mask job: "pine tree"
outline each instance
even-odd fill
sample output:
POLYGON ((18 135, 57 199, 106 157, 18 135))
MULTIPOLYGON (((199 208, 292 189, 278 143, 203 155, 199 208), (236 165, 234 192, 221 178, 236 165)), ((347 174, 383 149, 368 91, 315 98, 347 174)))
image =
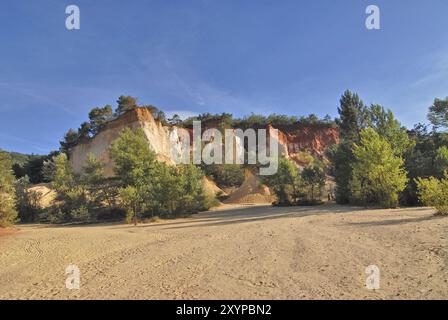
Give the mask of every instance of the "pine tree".
POLYGON ((345 91, 340 100, 340 107, 338 107, 339 119, 336 120, 340 130, 340 134, 341 138, 347 141, 355 141, 359 140, 359 134, 360 130, 364 128, 366 123, 366 109, 363 102, 358 95, 351 92, 350 90, 345 91))
POLYGON ((359 131, 365 127, 367 120, 367 113, 364 104, 357 94, 354 94, 349 90, 345 91, 340 100, 340 107, 338 108, 339 118, 335 120, 339 128, 341 143, 331 150, 329 155, 332 160, 332 166, 331 171, 335 178, 337 186, 336 189, 336 201, 341 204, 345 204, 349 202, 350 197, 350 179, 352 175, 352 164, 354 161, 354 156, 352 150, 352 145, 359 141, 359 131))
POLYGON ((360 144, 353 144, 353 152, 355 159, 351 181, 351 195, 359 199, 353 199, 363 202, 378 203, 384 207, 398 207, 399 193, 403 191, 408 180, 403 166, 404 162, 402 158, 395 155, 394 151, 386 139, 381 137, 372 127, 361 131, 360 136, 360 144))
POLYGON ((435 128, 443 127, 444 128, 448 128, 448 96, 445 100, 436 98, 434 101, 433 105, 430 106, 428 116, 428 120, 432 123, 435 128))
POLYGON ((118 117, 119 116, 130 110, 131 110, 137 107, 137 99, 133 97, 129 96, 123 96, 123 95, 118 98, 117 103, 118 105, 115 111, 115 113, 118 117))
POLYGON ((90 132, 92 136, 95 136, 112 116, 113 114, 112 107, 109 105, 107 105, 102 108, 98 108, 98 107, 92 109, 89 114, 90 124, 90 132))

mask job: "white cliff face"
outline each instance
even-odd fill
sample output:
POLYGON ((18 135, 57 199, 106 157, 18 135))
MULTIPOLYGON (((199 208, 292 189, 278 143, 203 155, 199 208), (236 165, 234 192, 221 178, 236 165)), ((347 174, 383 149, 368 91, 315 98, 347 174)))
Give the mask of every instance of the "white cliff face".
POLYGON ((75 146, 70 155, 70 163, 75 173, 80 173, 84 166, 88 154, 91 153, 100 161, 105 164, 105 175, 109 177, 114 175, 114 165, 109 153, 109 148, 114 141, 118 138, 123 129, 127 128, 136 129, 140 128, 144 131, 150 147, 156 154, 158 160, 166 162, 170 164, 178 163, 178 155, 185 155, 189 152, 190 140, 190 135, 187 129, 175 127, 163 127, 160 122, 155 120, 149 111, 145 109, 135 109, 108 123, 93 139, 75 146))

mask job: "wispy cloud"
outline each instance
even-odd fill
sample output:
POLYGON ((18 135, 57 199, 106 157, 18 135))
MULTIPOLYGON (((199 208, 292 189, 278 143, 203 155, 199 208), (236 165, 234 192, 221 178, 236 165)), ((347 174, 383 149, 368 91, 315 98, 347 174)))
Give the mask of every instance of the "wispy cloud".
POLYGON ((64 111, 69 114, 74 114, 73 111, 66 107, 65 107, 63 103, 58 103, 54 101, 54 99, 41 93, 43 92, 41 84, 13 83, 15 82, 0 82, 0 88, 8 91, 20 96, 33 99, 32 101, 44 104, 48 106, 60 109, 64 111))
POLYGON ((423 74, 410 85, 415 88, 420 87, 431 85, 436 82, 443 81, 448 84, 448 50, 445 50, 436 54, 426 58, 423 62, 423 74))
POLYGON ((146 84, 149 90, 155 90, 164 95, 163 100, 176 100, 179 105, 171 107, 177 108, 181 105, 186 106, 188 110, 198 110, 198 113, 206 111, 227 112, 236 112, 240 113, 249 110, 252 112, 264 113, 272 111, 273 108, 257 101, 257 99, 241 96, 236 94, 227 88, 218 87, 202 77, 182 58, 172 54, 167 54, 161 50, 156 52, 149 52, 140 60, 140 66, 134 66, 133 71, 137 78, 142 79, 146 84))
POLYGON ((40 146, 37 142, 30 139, 14 136, 0 132, 0 139, 3 139, 7 141, 22 143, 33 149, 39 153, 47 153, 50 149, 40 146))

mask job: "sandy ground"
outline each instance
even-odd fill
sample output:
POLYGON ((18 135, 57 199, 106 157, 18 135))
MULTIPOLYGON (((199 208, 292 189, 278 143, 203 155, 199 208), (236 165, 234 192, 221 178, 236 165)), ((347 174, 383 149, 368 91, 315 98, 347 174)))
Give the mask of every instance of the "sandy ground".
POLYGON ((134 226, 119 224, 61 227, 51 227, 39 225, 21 226, 18 233, 0 237, 0 299, 94 299, 197 299, 408 299, 448 298, 448 218, 433 217, 433 210, 422 208, 387 210, 364 210, 334 205, 327 205, 319 207, 277 208, 262 206, 242 208, 226 206, 217 211, 198 214, 191 218, 134 226), (65 268, 71 264, 77 265, 81 272, 81 290, 68 290, 65 286, 65 268), (380 268, 380 289, 375 291, 367 290, 365 268, 373 264, 380 268))

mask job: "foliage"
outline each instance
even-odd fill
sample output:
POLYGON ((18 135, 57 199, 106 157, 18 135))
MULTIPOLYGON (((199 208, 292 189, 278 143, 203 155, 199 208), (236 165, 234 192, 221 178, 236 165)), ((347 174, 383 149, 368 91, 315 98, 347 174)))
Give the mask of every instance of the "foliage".
POLYGON ((332 165, 329 172, 334 175, 337 186, 336 191, 336 201, 341 204, 345 204, 349 202, 351 195, 350 180, 352 176, 352 165, 355 160, 352 150, 352 144, 359 142, 359 132, 365 127, 367 120, 367 111, 362 100, 355 94, 347 90, 345 91, 340 100, 340 107, 338 108, 339 118, 335 120, 339 128, 341 143, 328 150, 328 155, 331 161, 332 165))
POLYGON ((212 164, 210 165, 204 165, 202 166, 204 173, 208 176, 210 176, 219 187, 238 187, 244 182, 245 174, 244 169, 242 165, 230 164, 212 164))
POLYGON ((297 200, 299 196, 299 187, 300 183, 299 178, 298 171, 294 164, 285 158, 280 158, 279 160, 277 173, 273 175, 263 176, 261 178, 263 183, 270 187, 275 194, 277 198, 276 205, 284 206, 294 204, 297 200))
POLYGON ((312 201, 319 200, 322 193, 322 190, 325 185, 326 179, 326 174, 324 168, 321 166, 314 164, 315 165, 310 165, 304 168, 301 173, 301 176, 304 186, 307 190, 306 192, 308 200, 312 201))
POLYGON ((172 117, 167 120, 167 121, 170 125, 177 126, 181 124, 182 122, 182 120, 178 114, 174 114, 172 117))
POLYGON ((43 165, 41 170, 42 178, 43 182, 49 182, 53 181, 55 172, 56 166, 55 167, 54 157, 50 158, 52 159, 44 160, 43 165))
POLYGON ((62 153, 69 154, 69 153, 72 149, 74 147, 78 144, 79 140, 79 136, 78 131, 77 131, 73 129, 69 129, 60 142, 60 150, 62 153))
POLYGON ((443 176, 445 171, 448 170, 448 147, 446 146, 440 146, 436 151, 436 153, 434 163, 437 177, 441 177, 443 176))
POLYGON ((111 155, 115 163, 115 173, 121 183, 120 190, 120 203, 134 222, 138 219, 150 215, 169 216, 181 213, 193 213, 199 210, 208 209, 212 202, 203 189, 202 184, 203 172, 194 165, 172 166, 156 161, 154 152, 150 149, 142 130, 135 130, 125 129, 111 147, 111 155))
POLYGON ((446 215, 448 214, 448 170, 443 179, 439 179, 432 177, 426 179, 420 178, 416 179, 416 184, 417 184, 419 200, 425 205, 435 207, 438 211, 438 213, 446 215))
POLYGON ((387 140, 391 146, 392 149, 397 156, 401 156, 414 147, 414 142, 410 139, 408 134, 405 128, 401 126, 400 122, 396 120, 392 111, 390 110, 385 110, 383 106, 377 105, 371 105, 367 112, 367 122, 369 127, 373 128, 376 132, 387 140))
POLYGON ((156 164, 155 153, 150 148, 142 128, 134 131, 126 127, 121 133, 118 139, 114 142, 110 148, 110 152, 115 164, 115 173, 125 186, 143 186, 146 182, 154 177, 154 169, 156 164))
POLYGON ((52 185, 57 192, 64 193, 68 191, 73 188, 74 188, 75 184, 75 178, 71 171, 66 153, 61 153, 54 159, 54 163, 55 167, 52 185))
POLYGON ((117 107, 115 110, 115 116, 119 116, 127 112, 128 111, 133 109, 137 107, 137 99, 133 97, 121 95, 118 99, 117 102, 117 107))
POLYGON ((338 107, 339 118, 336 122, 339 128, 341 138, 346 141, 353 142, 359 140, 359 133, 365 126, 367 118, 367 114, 366 109, 363 102, 356 93, 355 94, 348 90, 346 90, 342 96, 340 100, 340 107, 338 107))
POLYGON ((42 211, 40 204, 42 196, 39 192, 30 189, 30 182, 28 176, 25 176, 16 181, 15 185, 16 197, 16 207, 20 221, 25 222, 36 222, 38 219, 42 211))
POLYGON ((433 125, 436 128, 442 127, 443 128, 448 128, 448 97, 444 99, 435 98, 434 102, 429 108, 428 119, 433 125))
POLYGON ((193 121, 201 121, 204 126, 209 126, 221 128, 239 128, 243 129, 252 128, 264 128, 269 125, 276 127, 282 127, 296 125, 313 125, 334 126, 334 122, 328 114, 322 119, 313 114, 306 116, 299 117, 279 114, 273 114, 266 116, 253 113, 242 118, 233 118, 232 114, 227 113, 217 114, 204 113, 197 116, 189 118, 178 124, 184 127, 192 128, 193 121))
POLYGON ((409 135, 415 146, 405 154, 405 165, 410 180, 406 188, 402 198, 402 203, 405 205, 419 205, 420 203, 418 198, 416 180, 418 178, 427 178, 433 176, 439 178, 443 178, 443 173, 446 169, 445 165, 446 153, 445 149, 448 145, 448 134, 443 132, 429 131, 427 125, 419 124, 409 131, 409 135))
POLYGON ((90 133, 93 137, 94 136, 99 133, 99 132, 113 115, 112 106, 108 105, 105 106, 101 108, 96 107, 92 109, 89 113, 90 125, 89 124, 90 133))
POLYGON ((399 193, 403 191, 408 180, 406 176, 406 172, 403 167, 404 162, 402 158, 395 155, 394 151, 388 141, 382 137, 372 128, 361 130, 360 137, 361 137, 360 144, 353 144, 353 152, 355 159, 350 187, 353 200, 357 202, 368 203, 377 203, 384 207, 394 207, 398 206, 399 193))
POLYGON ((9 155, 7 153, 0 150, 0 227, 4 227, 9 225, 15 222, 17 218, 17 212, 15 208, 15 203, 14 176, 12 170, 12 162, 9 155))
MULTIPOLYGON (((380 199, 378 194, 374 195, 370 194, 372 190, 363 189, 363 186, 366 182, 359 176, 360 172, 352 173, 358 161, 354 153, 354 144, 359 146, 361 133, 367 128, 374 131, 382 141, 388 145, 393 155, 399 159, 413 151, 416 142, 411 140, 407 131, 395 118, 392 112, 379 105, 372 105, 367 108, 357 94, 346 91, 343 95, 340 101, 341 105, 338 109, 340 117, 337 121, 340 131, 341 143, 327 152, 332 163, 330 171, 334 176, 337 184, 336 193, 336 198, 339 203, 347 203, 351 201, 360 202, 372 202, 379 201, 382 206, 396 206, 395 200, 389 199, 391 202, 387 205, 384 199, 380 199)), ((398 198, 398 194, 394 193, 393 198, 398 198)))

